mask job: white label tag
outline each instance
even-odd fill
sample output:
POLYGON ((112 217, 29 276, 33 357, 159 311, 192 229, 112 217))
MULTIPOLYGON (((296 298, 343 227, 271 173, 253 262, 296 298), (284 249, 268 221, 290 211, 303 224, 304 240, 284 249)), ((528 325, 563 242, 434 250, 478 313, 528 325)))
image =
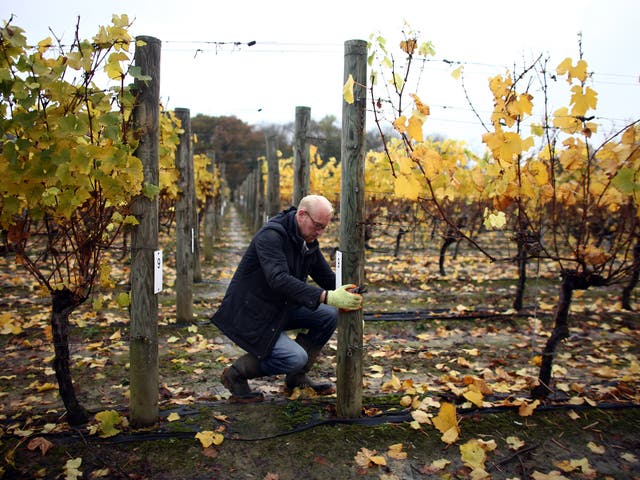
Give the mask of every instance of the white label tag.
POLYGON ((194 228, 191 228, 191 253, 193 254, 195 251, 195 233, 194 228))
POLYGON ((342 252, 338 250, 337 250, 335 255, 336 265, 335 269, 336 277, 336 284, 335 288, 337 289, 341 287, 342 285, 342 252))
POLYGON ((162 269, 163 263, 163 259, 162 250, 154 251, 154 294, 160 293, 162 290, 163 278, 162 269))

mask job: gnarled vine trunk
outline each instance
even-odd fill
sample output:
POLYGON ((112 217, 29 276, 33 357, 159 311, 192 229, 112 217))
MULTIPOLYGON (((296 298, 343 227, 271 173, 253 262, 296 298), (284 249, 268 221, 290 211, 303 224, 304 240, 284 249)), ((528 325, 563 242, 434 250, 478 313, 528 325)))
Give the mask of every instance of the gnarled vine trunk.
POLYGON ((526 284, 527 272, 527 251, 525 242, 518 238, 517 247, 517 257, 518 279, 516 288, 516 292, 513 303, 513 307, 516 311, 520 311, 523 307, 523 302, 526 284))
POLYGON ((88 413, 77 399, 72 379, 70 368, 69 327, 69 316, 84 300, 68 289, 64 289, 55 291, 52 297, 52 304, 51 323, 55 354, 53 364, 61 398, 67 411, 67 420, 70 425, 81 425, 87 423, 89 419, 88 413))
POLYGON ((562 271, 562 279, 560 293, 556 310, 554 317, 554 328, 543 350, 541 366, 539 372, 539 384, 532 391, 532 398, 542 399, 546 398, 552 391, 550 385, 553 360, 557 346, 563 340, 569 337, 569 329, 568 320, 573 292, 576 290, 585 290, 592 286, 602 286, 606 284, 606 280, 599 275, 587 272, 581 273, 569 270, 562 271))
POLYGON ((445 261, 446 251, 448 250, 449 246, 458 241, 457 237, 453 235, 447 235, 444 239, 440 249, 439 256, 439 272, 441 276, 445 276, 446 274, 444 266, 445 261))
POLYGON ((633 252, 633 265, 630 279, 626 286, 623 288, 621 303, 622 301, 622 308, 630 311, 632 310, 631 303, 631 294, 633 290, 637 285, 640 278, 640 237, 635 245, 633 252))

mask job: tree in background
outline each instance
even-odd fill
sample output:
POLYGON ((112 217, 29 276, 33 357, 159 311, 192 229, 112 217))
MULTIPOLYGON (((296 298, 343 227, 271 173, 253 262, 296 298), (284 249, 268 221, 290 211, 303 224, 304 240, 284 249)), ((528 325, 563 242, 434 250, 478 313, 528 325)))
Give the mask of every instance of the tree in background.
POLYGON ((218 165, 225 165, 225 176, 230 189, 235 190, 242 182, 251 170, 255 168, 257 158, 264 155, 265 149, 265 141, 263 132, 256 128, 247 124, 234 116, 213 117, 202 115, 197 115, 191 119, 192 133, 197 136, 198 141, 194 146, 194 154, 208 154, 212 152, 215 156, 215 160, 218 165))

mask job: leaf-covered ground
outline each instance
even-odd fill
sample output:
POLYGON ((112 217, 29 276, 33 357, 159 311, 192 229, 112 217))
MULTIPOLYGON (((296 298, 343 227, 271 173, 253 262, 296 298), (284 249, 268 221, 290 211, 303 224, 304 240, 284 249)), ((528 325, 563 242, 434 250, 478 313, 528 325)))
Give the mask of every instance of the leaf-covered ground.
MULTIPOLYGON (((581 292, 572 305, 570 338, 562 344, 554 363, 554 393, 549 401, 538 404, 529 399, 529 389, 536 378, 540 352, 550 332, 558 285, 552 266, 531 265, 524 311, 517 313, 511 309, 515 285, 513 266, 490 264, 461 245, 456 259, 447 257, 447 276, 438 275, 438 244, 405 237, 398 256, 393 256, 393 233, 376 235, 367 254, 367 281, 364 348, 363 417, 356 422, 339 422, 335 415, 335 397, 311 398, 307 392, 295 392, 295 398, 285 398, 280 377, 251 381, 268 398, 264 404, 245 406, 229 404, 219 380, 222 369, 243 353, 208 323, 249 238, 234 209, 216 243, 216 260, 203 266, 203 282, 194 286, 194 323, 176 324, 170 241, 165 245, 165 288, 160 297, 160 401, 162 416, 157 428, 133 432, 126 424, 128 381, 128 322, 126 309, 84 307, 72 317, 73 376, 80 401, 98 417, 86 428, 72 431, 66 423, 51 364, 53 352, 48 327, 49 305, 29 278, 16 269, 10 255, 0 259, 0 343, 3 352, 0 379, 0 419, 2 459, 0 478, 500 478, 640 478, 639 337, 637 314, 619 310, 619 287, 581 292), (447 419, 442 405, 453 405, 455 415, 447 419)), ((334 378, 337 344, 333 338, 314 374, 334 378)), ((328 256, 336 233, 334 228, 325 241, 328 256)), ((510 248, 496 237, 495 248, 510 248)), ((126 288, 126 266, 119 288, 126 288)))

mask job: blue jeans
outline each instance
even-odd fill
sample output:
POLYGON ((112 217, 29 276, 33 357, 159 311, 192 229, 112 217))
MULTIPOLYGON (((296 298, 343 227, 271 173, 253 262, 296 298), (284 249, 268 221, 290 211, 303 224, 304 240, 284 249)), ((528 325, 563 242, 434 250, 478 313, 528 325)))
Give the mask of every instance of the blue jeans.
POLYGON ((260 360, 260 368, 266 376, 301 371, 306 366, 308 359, 307 353, 303 347, 287 335, 284 331, 300 329, 309 329, 305 336, 307 341, 315 346, 321 347, 325 345, 334 333, 337 325, 338 309, 321 303, 315 311, 305 307, 295 307, 290 312, 284 330, 280 335, 274 346, 270 356, 260 360))

